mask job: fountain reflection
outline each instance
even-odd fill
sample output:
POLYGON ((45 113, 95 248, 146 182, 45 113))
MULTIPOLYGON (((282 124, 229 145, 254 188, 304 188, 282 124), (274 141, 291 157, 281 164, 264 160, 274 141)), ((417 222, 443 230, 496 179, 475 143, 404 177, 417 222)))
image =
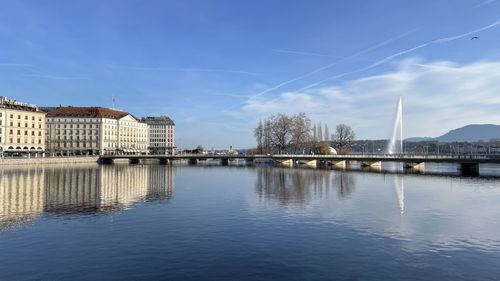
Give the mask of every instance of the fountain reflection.
POLYGON ((304 205, 310 202, 312 199, 326 197, 331 193, 332 189, 336 189, 336 193, 339 198, 349 197, 353 192, 355 188, 355 181, 350 172, 325 170, 299 169, 263 167, 259 167, 255 169, 257 172, 256 191, 261 199, 275 201, 285 205, 292 204, 304 205))
POLYGON ((172 166, 148 165, 140 166, 118 165, 104 166, 92 165, 81 165, 69 167, 53 166, 46 168, 37 167, 17 168, 6 168, 2 170, 2 176, 0 180, 0 228, 15 225, 35 219, 45 212, 59 214, 91 213, 106 212, 127 208, 136 202, 143 201, 168 201, 173 195, 175 174, 172 166))
POLYGON ((396 175, 394 178, 396 194, 397 194, 398 202, 400 210, 400 214, 403 215, 405 206, 404 203, 404 177, 401 175, 396 175))

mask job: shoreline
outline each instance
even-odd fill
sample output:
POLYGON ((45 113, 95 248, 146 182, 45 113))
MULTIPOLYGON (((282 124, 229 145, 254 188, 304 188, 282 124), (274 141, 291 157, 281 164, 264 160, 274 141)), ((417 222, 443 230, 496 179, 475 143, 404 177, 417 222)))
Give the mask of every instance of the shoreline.
POLYGON ((82 156, 80 157, 48 157, 16 158, 4 158, 0 159, 0 166, 7 165, 20 165, 43 164, 67 164, 90 163, 98 163, 99 156, 82 156))

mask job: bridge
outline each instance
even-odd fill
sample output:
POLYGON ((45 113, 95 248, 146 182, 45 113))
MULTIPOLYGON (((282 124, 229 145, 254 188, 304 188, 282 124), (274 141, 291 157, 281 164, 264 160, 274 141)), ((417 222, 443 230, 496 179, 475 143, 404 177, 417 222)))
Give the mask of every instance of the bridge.
POLYGON ((179 155, 102 155, 99 159, 99 163, 113 163, 116 159, 128 160, 129 163, 140 163, 145 160, 156 160, 161 164, 167 164, 173 161, 187 161, 191 164, 196 164, 201 161, 212 160, 219 160, 222 165, 228 165, 230 161, 239 159, 251 164, 257 160, 263 160, 272 161, 278 164, 287 165, 291 166, 296 163, 314 166, 319 164, 324 165, 331 165, 339 167, 344 167, 351 162, 355 162, 359 163, 363 166, 376 167, 381 167, 382 162, 398 162, 403 163, 405 167, 424 170, 425 163, 450 163, 459 164, 462 171, 472 174, 479 174, 479 165, 485 163, 500 164, 500 155, 423 155, 401 154, 361 154, 339 155, 294 155, 284 154, 250 155, 231 155, 227 154, 223 155, 199 154, 181 154, 179 155))

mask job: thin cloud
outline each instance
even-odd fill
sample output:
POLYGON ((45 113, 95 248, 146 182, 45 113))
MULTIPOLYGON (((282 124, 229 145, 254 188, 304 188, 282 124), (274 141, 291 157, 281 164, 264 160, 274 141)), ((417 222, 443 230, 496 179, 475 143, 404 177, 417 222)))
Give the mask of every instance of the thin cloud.
POLYGON ((215 93, 212 95, 221 96, 231 97, 240 98, 247 98, 250 96, 248 95, 237 94, 223 93, 215 93))
POLYGON ((497 70, 500 66, 500 61, 486 62, 482 61, 463 65, 447 61, 441 61, 425 63, 414 63, 416 60, 406 60, 399 63, 399 69, 383 74, 359 78, 338 86, 326 86, 314 92, 284 92, 277 96, 248 101, 239 113, 241 117, 264 116, 283 111, 291 113, 306 112, 315 120, 330 120, 334 122, 345 122, 349 124, 364 137, 375 138, 387 137, 381 129, 390 128, 395 101, 404 92, 405 119, 408 135, 421 136, 437 136, 451 129, 472 123, 490 123, 500 118, 500 114, 497 109, 500 104, 500 98, 497 94, 500 90, 500 85, 496 82, 500 79, 500 75, 497 70), (440 126, 427 126, 434 123, 440 126))
POLYGON ((183 68, 161 67, 146 67, 138 66, 140 67, 132 66, 130 67, 122 67, 124 68, 134 70, 158 71, 174 71, 197 72, 211 72, 226 73, 239 74, 256 76, 260 76, 264 75, 262 73, 258 73, 241 70, 228 69, 206 68, 183 68))
POLYGON ((479 8, 493 3, 497 1, 498 0, 486 0, 481 3, 475 6, 474 8, 479 8))
POLYGON ((337 56, 322 54, 310 52, 296 51, 292 50, 276 49, 272 49, 273 53, 274 52, 282 53, 299 55, 310 56, 323 57, 334 58, 338 59, 340 58, 344 58, 341 56, 337 56))
POLYGON ((44 79, 57 80, 84 80, 89 79, 88 77, 76 76, 64 76, 45 74, 25 74, 21 76, 27 77, 44 79))
MULTIPOLYGON (((369 52, 386 45, 405 36, 414 31, 413 30, 397 36, 396 36, 377 44, 348 56, 343 58, 338 61, 324 66, 305 74, 289 80, 280 83, 274 86, 269 88, 249 97, 251 99, 258 97, 278 89, 284 86, 300 80, 320 72, 330 68, 338 64, 343 61, 354 58, 369 52)), ((235 107, 239 105, 238 104, 228 108, 226 109, 228 110, 235 107)))
POLYGON ((30 64, 18 63, 12 63, 4 62, 0 62, 0 66, 5 67, 32 67, 34 66, 30 64))
POLYGON ((311 84, 296 90, 296 92, 305 91, 303 90, 309 89, 324 83, 325 82, 340 78, 345 76, 362 72, 374 68, 378 66, 386 63, 394 59, 413 52, 420 49, 424 48, 430 45, 439 44, 453 41, 467 37, 478 33, 494 27, 500 24, 500 20, 498 20, 491 24, 456 36, 446 37, 430 41, 408 49, 399 52, 386 57, 380 60, 365 67, 333 76, 311 84))

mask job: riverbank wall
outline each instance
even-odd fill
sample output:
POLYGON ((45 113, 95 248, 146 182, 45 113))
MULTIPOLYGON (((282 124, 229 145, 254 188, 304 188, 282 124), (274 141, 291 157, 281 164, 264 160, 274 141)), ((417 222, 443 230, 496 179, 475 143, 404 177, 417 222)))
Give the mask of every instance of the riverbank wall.
POLYGON ((27 158, 4 158, 0 159, 0 165, 31 165, 44 164, 42 165, 49 164, 68 164, 91 163, 97 163, 99 158, 98 156, 89 156, 87 157, 41 157, 35 158, 37 157, 27 158))

